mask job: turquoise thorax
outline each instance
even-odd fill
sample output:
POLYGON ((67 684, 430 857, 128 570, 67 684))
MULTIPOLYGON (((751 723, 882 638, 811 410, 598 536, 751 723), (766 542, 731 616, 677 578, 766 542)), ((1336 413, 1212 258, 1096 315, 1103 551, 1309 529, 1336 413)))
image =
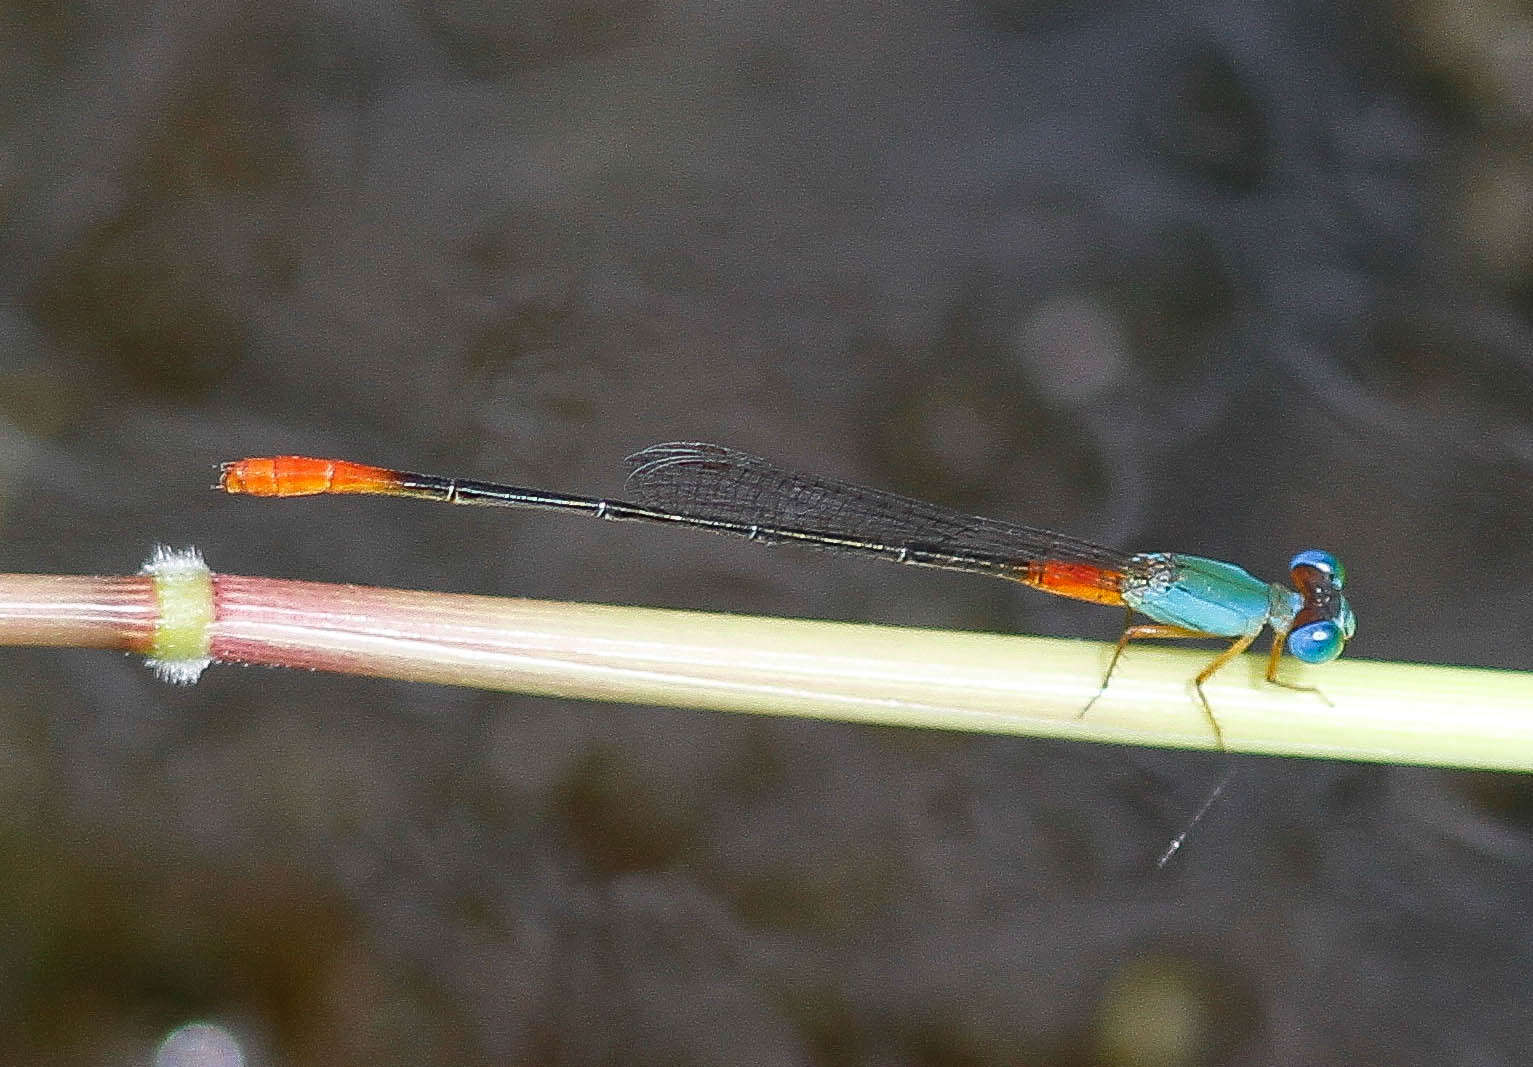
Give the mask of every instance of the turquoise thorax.
POLYGON ((1304 602, 1298 592, 1273 583, 1263 582, 1236 565, 1202 557, 1157 553, 1136 555, 1123 580, 1123 599, 1128 606, 1155 621, 1215 636, 1238 637, 1256 633, 1270 623, 1280 633, 1287 629, 1304 602))

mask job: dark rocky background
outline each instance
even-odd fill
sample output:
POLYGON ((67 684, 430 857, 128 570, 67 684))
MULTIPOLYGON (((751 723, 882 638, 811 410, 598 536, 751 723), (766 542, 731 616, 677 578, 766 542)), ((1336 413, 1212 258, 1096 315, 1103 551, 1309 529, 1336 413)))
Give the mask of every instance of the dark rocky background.
MULTIPOLYGON (((0 514, 5 570, 127 573, 157 540, 197 544, 221 571, 558 598, 1112 638, 1119 616, 996 583, 554 516, 462 512, 386 501, 235 502, 207 492, 212 464, 240 454, 298 450, 595 493, 618 489, 623 455, 660 439, 712 438, 816 470, 1123 545, 1208 553, 1274 576, 1298 547, 1327 546, 1348 562, 1361 657, 1529 667, 1533 445, 1533 21, 1511 0, 1163 4, 1068 2, 670 4, 641 0, 45 4, 0 5, 0 514)), ((254 1064, 1520 1064, 1533 1055, 1533 793, 1520 777, 1253 758, 1170 869, 1152 861, 1225 766, 1210 756, 582 704, 309 674, 218 668, 184 692, 107 653, 6 649, 0 691, 0 1062, 145 1065, 174 1027, 207 1019, 254 1064)))

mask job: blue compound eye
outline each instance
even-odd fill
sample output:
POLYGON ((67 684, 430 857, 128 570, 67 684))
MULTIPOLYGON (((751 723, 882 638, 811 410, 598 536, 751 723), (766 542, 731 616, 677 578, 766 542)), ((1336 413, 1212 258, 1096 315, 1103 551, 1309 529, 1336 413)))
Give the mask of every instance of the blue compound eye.
POLYGON ((1287 643, 1290 653, 1305 663, 1322 663, 1338 658, 1346 641, 1342 629, 1333 620, 1321 620, 1298 627, 1289 634, 1287 643))
POLYGON ((1290 571, 1302 566, 1313 567, 1328 575, 1335 586, 1340 589, 1345 583, 1345 568, 1337 558, 1330 553, 1319 550, 1310 549, 1299 553, 1291 561, 1289 567, 1290 571))

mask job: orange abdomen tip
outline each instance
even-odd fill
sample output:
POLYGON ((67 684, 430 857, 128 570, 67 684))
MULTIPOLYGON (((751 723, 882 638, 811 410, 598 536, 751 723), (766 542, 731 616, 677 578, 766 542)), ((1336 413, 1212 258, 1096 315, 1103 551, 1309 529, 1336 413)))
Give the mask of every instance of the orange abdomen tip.
POLYGON ((385 493, 398 484, 399 475, 392 470, 343 461, 296 456, 246 458, 221 464, 219 488, 228 493, 270 497, 280 497, 343 493, 385 493))

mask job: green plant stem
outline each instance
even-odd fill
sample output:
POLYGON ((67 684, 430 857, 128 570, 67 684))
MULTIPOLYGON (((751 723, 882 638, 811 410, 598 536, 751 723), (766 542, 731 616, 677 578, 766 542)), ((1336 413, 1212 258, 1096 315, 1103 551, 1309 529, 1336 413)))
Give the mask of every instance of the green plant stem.
MULTIPOLYGON (((1215 740, 1189 683, 1213 652, 1135 644, 1127 651, 1102 699, 1083 718, 1080 712, 1099 688, 1112 646, 1092 642, 394 590, 214 574, 206 583, 206 611, 183 603, 178 612, 195 634, 145 624, 154 593, 122 591, 147 579, 95 579, 0 575, 0 644, 87 644, 141 651, 166 664, 201 651, 216 661, 305 668, 550 696, 1169 747, 1212 748, 1215 740), (49 589, 57 591, 58 633, 48 631, 49 589)), ((1230 751, 1533 771, 1533 674, 1479 669, 1345 660, 1315 668, 1284 661, 1284 680, 1321 687, 1325 698, 1264 682, 1265 656, 1250 655, 1231 664, 1205 687, 1230 751)), ((173 567, 184 600, 198 585, 173 567)), ((166 580, 151 573, 148 589, 166 580)))

